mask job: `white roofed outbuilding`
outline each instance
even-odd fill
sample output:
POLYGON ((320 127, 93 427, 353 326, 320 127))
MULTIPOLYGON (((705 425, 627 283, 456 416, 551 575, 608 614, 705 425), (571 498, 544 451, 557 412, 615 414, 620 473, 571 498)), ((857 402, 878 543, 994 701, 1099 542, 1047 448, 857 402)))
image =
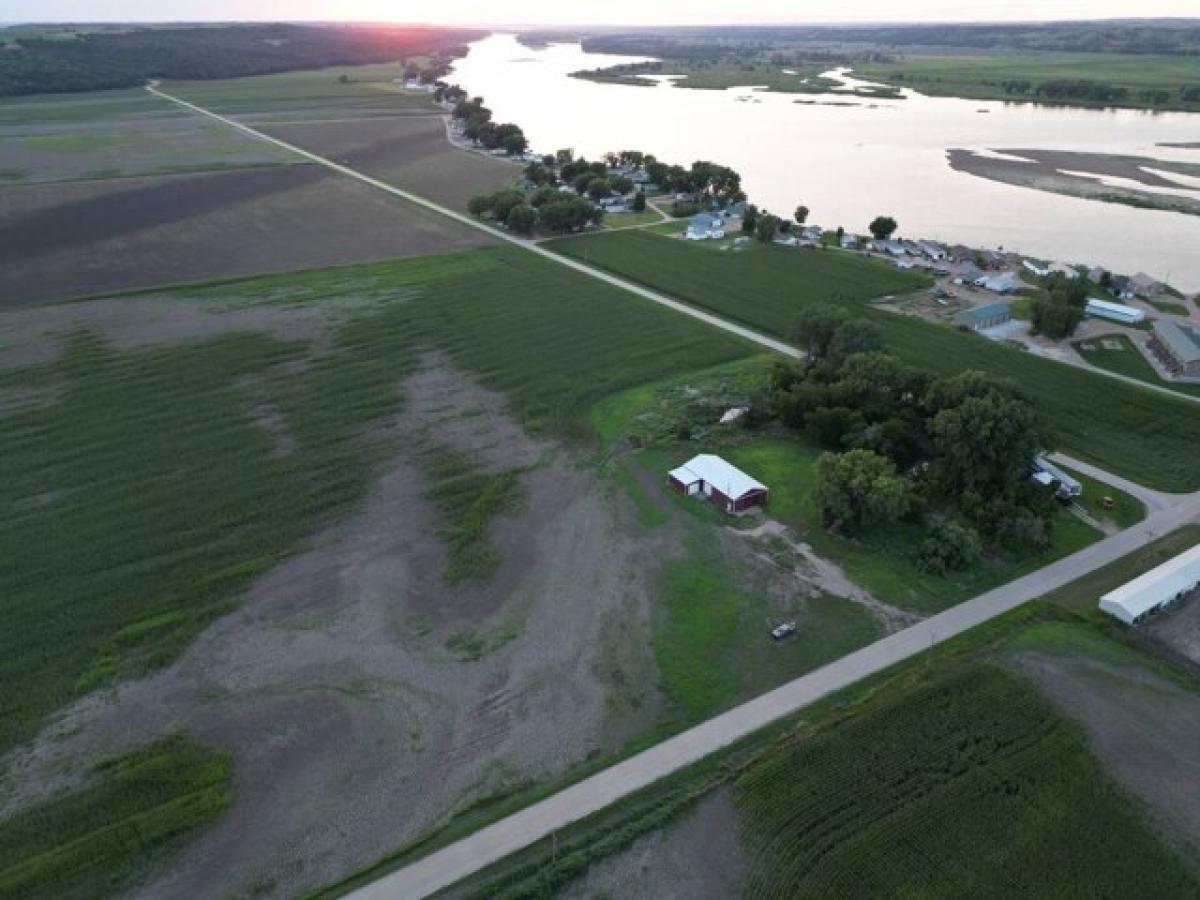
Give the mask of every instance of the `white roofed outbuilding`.
POLYGON ((1101 597, 1099 604, 1100 610, 1113 616, 1128 625, 1136 624, 1147 616, 1200 586, 1200 544, 1101 597))
POLYGON ((769 494, 768 487, 720 457, 712 454, 700 454, 668 473, 668 480, 672 487, 687 495, 702 495, 726 511, 732 513, 740 513, 766 504, 769 494))

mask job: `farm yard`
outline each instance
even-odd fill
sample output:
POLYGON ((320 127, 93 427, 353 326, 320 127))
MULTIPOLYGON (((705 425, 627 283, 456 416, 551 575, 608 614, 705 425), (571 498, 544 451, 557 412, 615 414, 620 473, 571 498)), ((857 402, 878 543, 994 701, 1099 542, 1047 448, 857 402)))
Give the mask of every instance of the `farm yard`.
POLYGON ((548 242, 546 246, 767 333, 787 337, 801 308, 816 301, 837 303, 877 323, 883 330, 887 349, 909 363, 942 375, 973 368, 1015 381, 1034 400, 1059 439, 1058 449, 1147 485, 1169 491, 1195 490, 1200 484, 1200 457, 1191 450, 1200 439, 1200 421, 1190 403, 1115 382, 1073 367, 1058 364, 988 340, 871 307, 870 298, 924 287, 921 277, 899 272, 880 263, 837 252, 800 252, 786 248, 753 246, 740 252, 723 252, 635 230, 548 242), (1093 403, 1098 390, 1103 392, 1105 404, 1093 403))

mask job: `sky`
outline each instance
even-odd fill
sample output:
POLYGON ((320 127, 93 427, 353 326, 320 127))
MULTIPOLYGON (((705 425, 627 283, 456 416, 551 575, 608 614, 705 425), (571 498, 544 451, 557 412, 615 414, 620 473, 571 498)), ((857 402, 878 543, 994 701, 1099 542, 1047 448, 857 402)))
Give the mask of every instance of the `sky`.
POLYGON ((495 25, 609 24, 624 25, 875 22, 994 21, 1200 16, 1198 0, 937 0, 756 0, 454 0, 271 0, 0 0, 0 22, 207 21, 242 20, 343 20, 495 25))

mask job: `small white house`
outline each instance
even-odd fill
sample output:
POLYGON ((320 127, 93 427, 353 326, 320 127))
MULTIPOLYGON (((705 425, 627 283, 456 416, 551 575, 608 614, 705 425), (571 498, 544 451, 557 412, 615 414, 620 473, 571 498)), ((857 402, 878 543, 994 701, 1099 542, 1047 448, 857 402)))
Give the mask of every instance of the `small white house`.
POLYGON ((1200 584, 1200 544, 1101 597, 1099 604, 1100 610, 1109 614, 1128 625, 1136 624, 1155 611, 1160 609, 1193 590, 1200 584))
POLYGON ((720 216, 707 213, 699 213, 691 217, 685 236, 689 240, 698 240, 721 239, 725 237, 724 222, 720 216))
POLYGON ((931 260, 936 261, 940 261, 946 259, 947 255, 947 250, 942 246, 934 242, 926 241, 922 241, 918 245, 922 253, 931 260))
POLYGON ((1037 277, 1044 277, 1050 274, 1052 267, 1048 263, 1038 260, 1030 258, 1023 259, 1023 267, 1037 277))
POLYGON ((1085 311, 1087 315, 1104 319, 1126 325, 1135 325, 1143 321, 1147 315, 1143 310, 1120 303, 1116 303, 1096 298, 1089 298, 1086 304, 1085 311))

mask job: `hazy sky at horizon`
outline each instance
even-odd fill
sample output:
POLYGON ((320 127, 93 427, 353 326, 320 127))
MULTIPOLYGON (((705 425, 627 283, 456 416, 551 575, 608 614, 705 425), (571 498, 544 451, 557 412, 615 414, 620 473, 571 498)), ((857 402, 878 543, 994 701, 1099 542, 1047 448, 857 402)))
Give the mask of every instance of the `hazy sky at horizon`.
POLYGON ((432 3, 409 0, 0 0, 0 22, 207 21, 242 20, 352 20, 496 25, 501 24, 616 24, 620 25, 778 23, 992 21, 1200 16, 1197 0, 984 0, 910 0, 904 4, 879 0, 699 0, 444 0, 432 3))

